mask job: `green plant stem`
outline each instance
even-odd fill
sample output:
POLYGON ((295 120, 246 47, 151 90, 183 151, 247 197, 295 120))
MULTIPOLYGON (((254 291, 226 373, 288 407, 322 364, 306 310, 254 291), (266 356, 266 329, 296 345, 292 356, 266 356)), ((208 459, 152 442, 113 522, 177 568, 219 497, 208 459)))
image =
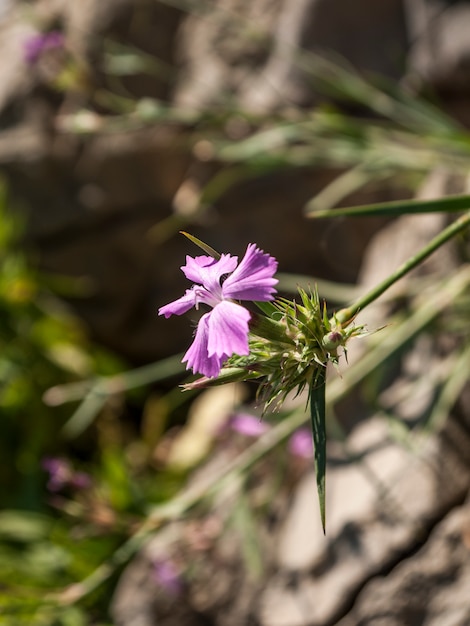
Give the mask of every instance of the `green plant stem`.
POLYGON ((470 265, 461 267, 449 280, 439 282, 430 296, 426 296, 406 317, 404 321, 392 320, 391 326, 384 328, 381 332, 381 339, 376 346, 370 346, 358 362, 353 367, 349 367, 338 377, 329 382, 326 392, 326 399, 327 405, 337 402, 345 397, 347 393, 391 356, 420 332, 434 319, 448 307, 463 293, 467 290, 470 284, 470 265))
POLYGON ((346 325, 352 321, 359 311, 365 308, 379 297, 390 287, 400 279, 423 262, 429 256, 447 242, 470 226, 470 211, 462 216, 445 229, 415 255, 409 259, 383 281, 370 291, 356 301, 353 305, 338 312, 332 322, 336 321, 344 325, 346 325))

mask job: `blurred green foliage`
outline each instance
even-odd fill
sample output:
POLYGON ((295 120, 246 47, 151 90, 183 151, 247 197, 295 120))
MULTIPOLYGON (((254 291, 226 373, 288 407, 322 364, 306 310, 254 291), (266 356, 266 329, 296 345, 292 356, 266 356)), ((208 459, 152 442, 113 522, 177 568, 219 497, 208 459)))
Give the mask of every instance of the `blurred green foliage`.
MULTIPOLYGON (((95 525, 91 533, 83 529, 84 538, 78 544, 72 533, 73 525, 65 519, 61 521, 53 515, 46 489, 47 474, 42 467, 44 457, 71 453, 74 448, 64 442, 61 429, 70 412, 70 407, 48 407, 43 400, 43 395, 53 385, 81 380, 85 377, 109 374, 122 370, 122 361, 90 343, 82 326, 47 287, 47 277, 40 277, 28 264, 21 247, 21 224, 17 216, 8 210, 6 189, 3 183, 0 187, 0 454, 2 459, 0 477, 0 624, 20 626, 24 624, 78 626, 89 624, 89 617, 78 607, 58 608, 44 596, 45 591, 62 587, 85 575, 116 547, 117 535, 100 533, 95 525)), ((124 470, 111 461, 111 452, 103 451, 103 485, 107 486, 113 506, 124 509, 128 504, 127 490, 121 487, 129 482, 124 470)), ((78 457, 92 459, 97 450, 79 450, 78 457)))
POLYGON ((47 289, 46 280, 33 271, 21 249, 21 226, 18 218, 7 210, 6 191, 4 185, 0 190, 0 394, 1 428, 0 449, 3 469, 0 475, 0 506, 38 510, 43 507, 44 476, 37 470, 44 456, 56 453, 60 446, 60 429, 69 411, 59 408, 52 410, 43 403, 43 395, 49 387, 61 383, 76 381, 86 376, 115 372, 121 365, 117 359, 90 344, 79 321, 70 314, 56 296, 47 289))
POLYGON ((125 373, 121 359, 89 341, 84 326, 71 313, 50 286, 74 288, 68 279, 52 280, 32 269, 22 248, 22 224, 17 214, 9 209, 6 186, 0 183, 0 453, 2 460, 0 476, 0 625, 11 626, 107 626, 110 586, 104 585, 81 607, 63 597, 59 602, 56 594, 85 578, 114 554, 137 522, 144 517, 150 505, 172 497, 181 487, 182 476, 160 473, 156 476, 150 455, 157 440, 147 441, 149 419, 162 435, 172 405, 158 399, 147 402, 141 431, 137 420, 125 418, 127 413, 132 413, 132 403, 145 404, 145 395, 138 391, 128 394, 130 404, 124 399, 124 392, 144 386, 165 374, 181 370, 180 357, 125 373), (75 433, 65 427, 84 405, 84 422, 77 420, 79 427, 75 433), (100 397, 99 405, 86 403, 90 395, 100 397), (78 400, 78 411, 72 412, 78 400))

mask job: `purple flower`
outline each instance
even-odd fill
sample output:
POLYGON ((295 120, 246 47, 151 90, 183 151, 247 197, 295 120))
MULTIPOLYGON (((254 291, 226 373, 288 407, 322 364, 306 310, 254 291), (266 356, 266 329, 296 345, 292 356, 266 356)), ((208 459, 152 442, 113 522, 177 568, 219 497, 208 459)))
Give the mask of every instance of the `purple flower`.
POLYGON ((69 482, 70 486, 78 490, 90 488, 92 484, 92 480, 90 475, 84 472, 75 471, 70 478, 69 482))
POLYGON ((172 560, 168 559, 156 559, 153 563, 153 573, 154 579, 158 586, 163 589, 171 595, 179 595, 183 588, 183 582, 180 571, 172 560))
POLYGON ((64 45, 64 37, 62 33, 58 31, 52 31, 45 33, 37 33, 28 37, 24 43, 24 57, 26 62, 31 65, 36 63, 44 51, 62 48, 64 45))
POLYGON ((57 492, 68 486, 78 489, 85 489, 91 486, 91 479, 89 475, 83 472, 78 472, 74 471, 66 460, 58 458, 47 457, 42 460, 42 468, 50 475, 47 484, 48 491, 57 492))
POLYGON ((48 457, 43 459, 42 464, 43 469, 50 475, 47 484, 47 488, 51 491, 59 491, 67 484, 70 473, 70 468, 67 462, 61 459, 48 457))
POLYGON ((248 414, 236 414, 230 419, 229 424, 231 429, 245 436, 252 437, 258 437, 265 433, 271 427, 258 417, 248 414))
POLYGON ((312 457, 313 453, 313 447, 312 434, 308 428, 299 428, 291 437, 288 443, 288 448, 291 453, 296 456, 303 458, 308 458, 312 457))
POLYGON ((213 310, 204 314, 199 321, 193 342, 183 358, 183 362, 187 362, 187 368, 211 378, 218 375, 224 362, 233 354, 248 355, 248 324, 251 316, 248 310, 233 300, 260 301, 273 300, 275 291, 274 286, 278 281, 273 277, 277 269, 277 261, 253 244, 249 244, 242 260, 238 265, 238 258, 229 254, 222 254, 219 260, 209 256, 186 257, 186 265, 181 268, 186 277, 195 283, 182 297, 160 308, 159 313, 167 318, 174 314, 180 315, 201 304, 207 305, 213 310))

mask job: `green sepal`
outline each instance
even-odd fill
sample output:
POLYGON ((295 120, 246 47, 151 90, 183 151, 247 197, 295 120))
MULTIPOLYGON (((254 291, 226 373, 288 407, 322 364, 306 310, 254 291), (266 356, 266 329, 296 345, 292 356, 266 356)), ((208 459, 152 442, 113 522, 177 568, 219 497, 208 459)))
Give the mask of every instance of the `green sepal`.
POLYGON ((324 302, 323 305, 323 323, 327 331, 331 331, 331 323, 328 317, 326 302, 324 302))
POLYGON ((181 385, 182 389, 186 391, 187 390, 200 389, 212 386, 217 386, 233 382, 237 382, 259 378, 260 374, 255 371, 250 371, 245 368, 237 367, 227 367, 222 369, 216 378, 209 378, 204 376, 196 379, 194 381, 181 385))
POLYGON ((255 335, 274 342, 291 346, 293 345, 293 341, 286 335, 286 325, 271 318, 266 316, 253 313, 250 323, 250 331, 255 335))
POLYGON ((324 535, 326 532, 326 510, 325 506, 326 484, 326 404, 325 400, 326 382, 326 367, 321 367, 316 370, 310 389, 310 406, 312 430, 314 446, 314 455, 317 487, 319 502, 321 519, 324 535))

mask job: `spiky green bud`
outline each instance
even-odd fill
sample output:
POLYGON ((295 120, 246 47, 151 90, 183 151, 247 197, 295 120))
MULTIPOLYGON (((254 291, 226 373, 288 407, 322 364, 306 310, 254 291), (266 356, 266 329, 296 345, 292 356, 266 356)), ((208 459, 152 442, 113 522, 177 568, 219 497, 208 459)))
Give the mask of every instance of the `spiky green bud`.
POLYGON ((345 348, 346 341, 352 336, 362 333, 362 327, 356 328, 352 325, 344 329, 334 316, 330 321, 327 314, 326 306, 321 304, 317 290, 307 291, 299 289, 300 302, 283 299, 270 303, 269 315, 253 314, 250 324, 249 356, 232 356, 227 362, 218 378, 213 381, 206 379, 199 379, 186 387, 196 388, 210 384, 222 384, 231 380, 258 380, 260 384, 258 397, 265 409, 272 404, 280 405, 287 395, 292 392, 301 393, 307 385, 317 378, 319 371, 324 369, 329 361, 337 365, 338 358, 337 351, 339 347, 345 348))

